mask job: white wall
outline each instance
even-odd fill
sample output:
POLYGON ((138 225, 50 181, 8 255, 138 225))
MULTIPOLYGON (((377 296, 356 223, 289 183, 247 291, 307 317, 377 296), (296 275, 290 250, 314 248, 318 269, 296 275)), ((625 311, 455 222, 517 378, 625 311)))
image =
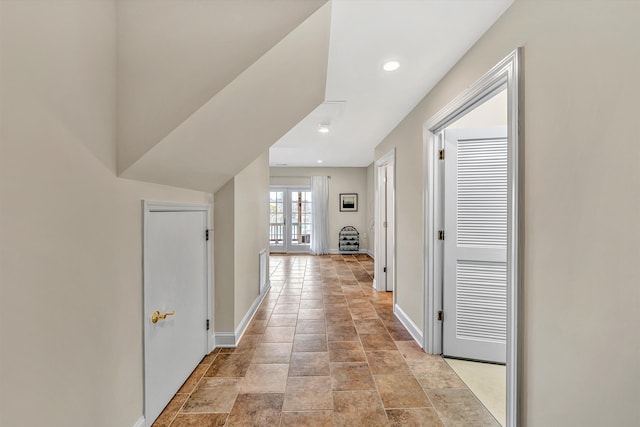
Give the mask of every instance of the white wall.
POLYGON ((216 332, 234 332, 235 282, 235 212, 234 208, 235 188, 235 180, 232 179, 214 194, 214 225, 213 238, 214 242, 215 306, 215 317, 214 328, 216 332))
POLYGON ((517 1, 376 149, 377 158, 397 146, 397 217, 397 302, 418 326, 423 324, 423 239, 422 204, 422 124, 515 48, 524 45, 524 179, 523 196, 524 220, 523 347, 522 426, 640 426, 638 403, 640 396, 640 335, 640 270, 635 266, 640 258, 640 144, 636 127, 640 89, 640 1, 517 1))
POLYGON ((367 178, 367 230, 369 234, 368 239, 369 242, 368 249, 371 255, 375 252, 375 202, 375 191, 376 193, 375 175, 376 169, 374 161, 367 168, 366 176, 367 178))
POLYGON ((142 414, 142 200, 212 203, 211 194, 118 179, 114 174, 115 166, 115 7, 112 1, 1 1, 0 44, 2 71, 0 78, 0 234, 0 424, 4 427, 42 426, 63 427, 95 427, 132 426, 142 414))
POLYGON ((339 167, 333 168, 306 168, 284 167, 270 167, 271 185, 310 185, 310 179, 304 177, 319 176, 331 176, 329 183, 329 241, 331 250, 338 250, 338 236, 341 228, 348 225, 356 227, 360 233, 360 250, 369 249, 369 241, 373 247, 373 241, 369 239, 367 220, 367 208, 368 204, 367 191, 367 168, 358 167, 352 168, 339 167), (339 193, 358 193, 358 212, 339 212, 339 193))
POLYGON ((215 193, 214 241, 215 245, 216 315, 215 332, 231 333, 235 331, 259 295, 259 262, 258 254, 263 250, 268 248, 268 215, 269 209, 268 198, 269 176, 268 152, 265 152, 215 193))
POLYGON ((259 295, 259 253, 263 250, 269 250, 269 157, 268 150, 235 177, 235 220, 234 224, 235 236, 235 327, 237 327, 259 295))

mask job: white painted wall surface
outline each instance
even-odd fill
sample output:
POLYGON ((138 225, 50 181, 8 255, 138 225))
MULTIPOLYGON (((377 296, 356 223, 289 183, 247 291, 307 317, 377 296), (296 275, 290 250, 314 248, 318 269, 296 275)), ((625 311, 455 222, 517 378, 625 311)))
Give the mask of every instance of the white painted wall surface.
POLYGON ((397 146, 398 255, 397 260, 397 304, 420 326, 423 320, 422 219, 422 124, 519 45, 524 47, 524 204, 523 371, 522 402, 523 426, 623 426, 640 425, 640 411, 636 408, 640 395, 640 332, 640 270, 636 267, 640 256, 640 147, 636 122, 640 95, 640 1, 540 1, 518 0, 376 149, 377 158, 397 146))
POLYGON ((0 118, 0 424, 4 427, 40 426, 65 427, 132 427, 142 414, 142 199, 196 203, 212 203, 210 194, 120 179, 115 176, 115 4, 111 1, 1 1, 0 6, 0 118))

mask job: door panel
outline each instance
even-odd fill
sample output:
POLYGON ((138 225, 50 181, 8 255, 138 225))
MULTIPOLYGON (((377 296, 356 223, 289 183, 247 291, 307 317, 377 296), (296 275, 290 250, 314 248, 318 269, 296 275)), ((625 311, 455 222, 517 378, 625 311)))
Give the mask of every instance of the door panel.
POLYGON ((279 253, 286 252, 285 220, 286 216, 285 209, 285 192, 281 190, 270 191, 270 224, 269 228, 270 240, 270 252, 279 253))
POLYGON ((144 356, 145 362, 145 418, 150 425, 207 353, 207 337, 206 326, 208 293, 207 288, 208 281, 207 246, 204 233, 207 228, 207 211, 157 212, 147 212, 145 219, 145 254, 144 324, 145 336, 144 356), (155 311, 172 314, 154 323, 151 319, 155 311))
POLYGON ((446 130, 445 135, 445 214, 444 270, 443 303, 444 308, 443 335, 443 354, 450 356, 503 363, 506 359, 506 316, 507 304, 506 283, 507 217, 507 148, 506 127, 499 128, 446 130))

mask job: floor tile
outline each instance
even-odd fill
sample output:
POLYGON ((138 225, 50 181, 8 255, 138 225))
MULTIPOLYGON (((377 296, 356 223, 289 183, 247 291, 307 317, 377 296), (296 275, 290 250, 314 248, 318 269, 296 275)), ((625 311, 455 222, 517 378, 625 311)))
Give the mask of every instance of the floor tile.
POLYGON ((189 377, 178 391, 178 393, 191 393, 194 389, 200 380, 204 375, 210 366, 205 364, 199 364, 195 369, 189 377))
POLYGON ((365 426, 370 427, 387 425, 387 419, 378 394, 374 391, 336 391, 333 392, 334 410, 334 421, 336 426, 341 427, 365 426))
POLYGON ((374 381, 367 363, 330 363, 332 390, 337 391, 364 390, 375 390, 376 388, 374 381))
POLYGON ((203 413, 228 413, 231 409, 235 399, 239 391, 241 379, 237 378, 203 378, 198 386, 191 395, 184 405, 181 412, 190 413, 188 412, 203 413))
POLYGON ((170 427, 217 427, 224 426, 228 415, 227 413, 221 414, 186 414, 182 413, 177 415, 170 427))
POLYGON ((398 341, 394 343, 403 356, 407 361, 417 361, 424 360, 443 361, 442 357, 438 355, 430 355, 424 352, 424 351, 416 342, 412 340, 413 341, 398 341))
POLYGON ((477 399, 469 389, 439 389, 437 390, 426 390, 428 396, 439 415, 445 425, 466 425, 499 427, 497 422, 477 399))
POLYGON ((282 414, 280 427, 284 427, 334 427, 333 418, 333 411, 308 411, 306 412, 283 412, 282 414))
POLYGON ((410 375, 412 374, 407 364, 401 354, 397 351, 369 351, 371 352, 366 352, 366 354, 371 370, 374 375, 410 375))
POLYGON ((289 363, 292 346, 292 343, 261 343, 256 349, 250 362, 256 364, 279 363, 289 363))
POLYGON ((245 375, 240 386, 240 393, 257 393, 284 392, 286 385, 289 368, 289 364, 251 364, 248 369, 245 375))
POLYGON ((330 361, 333 362, 366 362, 367 360, 362 345, 358 342, 328 342, 330 361))
POLYGON ((356 330, 360 334, 382 334, 387 333, 386 329, 384 325, 380 320, 374 319, 369 319, 367 320, 358 320, 354 321, 356 330))
POLYGON ((360 339, 362 344, 365 351, 376 350, 397 350, 396 346, 390 335, 385 333, 386 334, 360 334, 360 339))
POLYGON ((408 408, 431 407, 426 395, 417 380, 411 375, 377 375, 373 377, 385 408, 408 408))
POLYGON ((329 359, 329 352, 294 352, 291 356, 289 371, 289 376, 326 376, 330 374, 329 359))
POLYGON ((243 353, 219 354, 218 356, 211 365, 205 374, 205 377, 243 377, 251 361, 254 352, 243 353))
POLYGON ((324 309, 300 309, 298 313, 298 319, 303 320, 320 320, 324 319, 325 316, 324 309))
POLYGON ((256 393, 252 394, 239 394, 227 420, 227 425, 232 426, 254 426, 258 427, 267 426, 275 426, 279 425, 284 395, 280 393, 256 393))
POLYGON ((272 327, 277 326, 288 327, 295 326, 297 321, 297 314, 273 314, 268 322, 267 326, 272 327))
POLYGON ((299 308, 299 304, 293 304, 277 303, 273 310, 273 314, 293 314, 298 312, 299 308))
POLYGON ((306 376, 304 377, 290 377, 287 381, 285 396, 283 407, 283 411, 299 411, 310 410, 333 409, 333 404, 331 392, 330 378, 327 376, 306 376))
POLYGON ((348 326, 341 326, 333 325, 327 328, 327 335, 328 341, 359 341, 359 337, 356 331, 354 326, 346 325, 348 326))
POLYGON ((152 427, 165 427, 169 426, 188 397, 188 394, 176 394, 172 399, 167 405, 159 416, 152 425, 152 427))
POLYGON ((297 324, 295 334, 326 334, 326 325, 324 320, 299 320, 297 324))
POLYGON ((325 334, 300 334, 296 335, 293 343, 293 352, 322 352, 327 351, 327 339, 325 334))
POLYGON ((442 360, 428 360, 424 361, 412 361, 408 362, 411 370, 424 389, 458 388, 465 388, 466 386, 451 367, 447 363, 442 360))
POLYGON ((416 408, 412 409, 389 409, 385 411, 391 427, 444 427, 437 414, 433 408, 416 408))
POLYGON ((265 343, 275 342, 276 343, 281 342, 279 343, 293 342, 293 339, 295 331, 295 327, 267 327, 264 332, 262 342, 265 343))

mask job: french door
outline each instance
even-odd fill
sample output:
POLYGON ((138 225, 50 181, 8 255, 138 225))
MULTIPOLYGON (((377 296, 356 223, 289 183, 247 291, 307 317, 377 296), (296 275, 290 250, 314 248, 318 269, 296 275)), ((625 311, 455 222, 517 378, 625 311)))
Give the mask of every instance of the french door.
POLYGON ((270 223, 269 227, 270 245, 270 251, 278 253, 302 253, 309 252, 311 240, 311 213, 312 205, 310 188, 295 188, 285 187, 283 188, 271 188, 269 201, 270 205, 270 223))

